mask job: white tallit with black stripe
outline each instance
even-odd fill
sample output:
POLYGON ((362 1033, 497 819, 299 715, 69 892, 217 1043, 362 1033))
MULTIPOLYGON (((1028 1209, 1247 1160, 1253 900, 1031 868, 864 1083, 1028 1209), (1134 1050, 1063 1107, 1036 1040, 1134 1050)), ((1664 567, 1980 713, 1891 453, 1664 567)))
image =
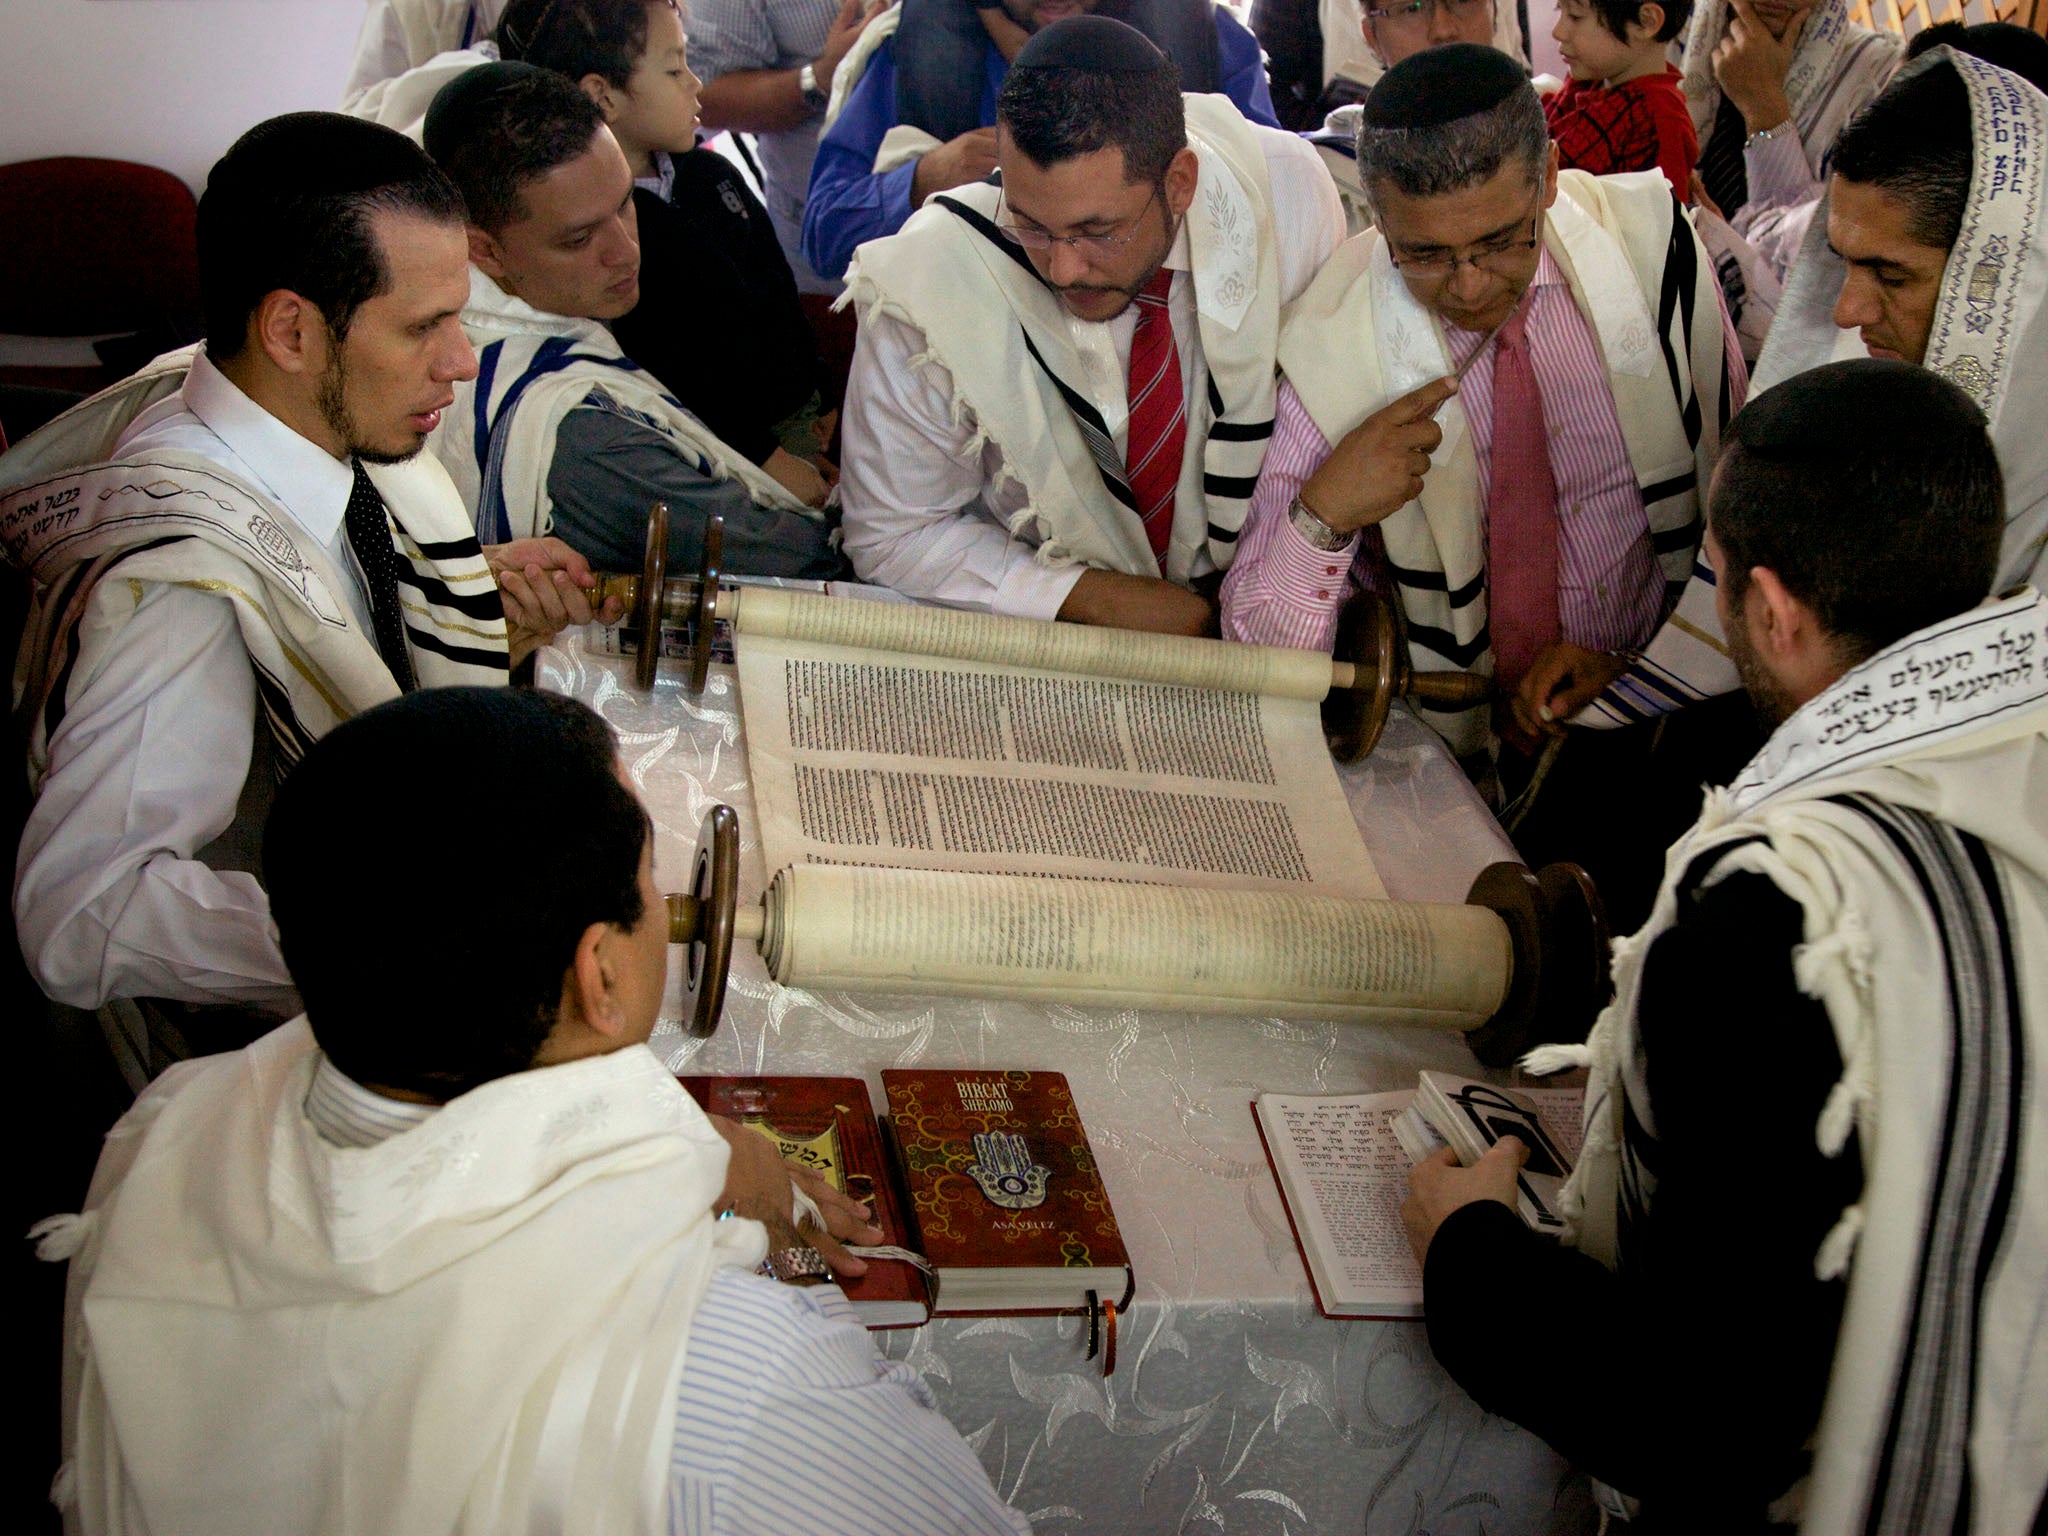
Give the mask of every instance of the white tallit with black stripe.
MULTIPOLYGON (((116 647, 148 584, 166 583, 214 593, 230 603, 253 664, 262 707, 283 771, 334 724, 398 694, 398 685, 344 595, 350 578, 270 497, 196 454, 171 451, 108 457, 123 430, 146 406, 178 390, 193 354, 191 349, 164 358, 52 421, 0 461, 0 546, 34 584, 13 691, 28 739, 32 782, 48 769, 47 747, 69 705, 116 647)), ((387 527, 402 558, 397 586, 410 658, 419 686, 504 683, 509 672, 506 625, 498 589, 455 489, 433 460, 422 455, 404 464, 364 466, 386 504, 387 527)))
MULTIPOLYGON (((1899 79, 1930 68, 1955 67, 1968 87, 1974 123, 1973 177, 1962 232, 1947 261, 1923 365, 1958 384, 1983 408, 2005 480, 2007 519, 1994 591, 2048 576, 2048 367, 2048 257, 2040 232, 2048 204, 2048 98, 2014 73, 1939 46, 1908 65, 1899 79)), ((1645 719, 1740 687, 1717 617, 1713 573, 1702 558, 1674 615, 1628 672, 1573 722, 1608 728, 1645 719)), ((1836 328, 1833 314, 1847 270, 1827 244, 1827 200, 1823 198, 1796 263, 1752 382, 1752 396, 1827 362, 1866 355, 1857 333, 1836 328)))
POLYGON ((453 481, 483 540, 492 543, 545 535, 554 527, 549 483, 558 431, 570 411, 586 407, 609 410, 664 437, 683 460, 708 477, 740 481, 753 503, 821 521, 825 514, 804 504, 765 471, 726 444, 648 372, 624 354, 608 328, 599 321, 542 312, 501 290, 487 275, 471 267, 471 293, 460 319, 478 358, 478 377, 454 383, 456 398, 427 444, 453 481))
MULTIPOLYGON (((1692 569, 1701 533, 1701 499, 1729 412, 1722 325, 1715 282, 1697 240, 1658 172, 1597 177, 1563 170, 1543 235, 1599 345, 1659 564, 1674 599, 1692 569)), ((1334 444, 1384 405, 1453 370, 1440 321, 1409 292, 1376 229, 1347 240, 1288 314, 1280 339, 1280 366, 1324 437, 1334 444)), ((1486 496, 1463 403, 1455 396, 1437 414, 1444 434, 1418 497, 1380 524, 1416 667, 1492 672, 1483 522, 1486 496)), ((1428 716, 1459 754, 1484 748, 1491 730, 1487 709, 1428 716)))
MULTIPOLYGON (((927 345, 916 361, 947 370, 955 413, 973 418, 978 446, 992 441, 1002 454, 1001 474, 1021 484, 1030 499, 1009 521, 1011 534, 1036 542, 1039 562, 1051 566, 1082 564, 1146 577, 1161 574, 1136 508, 1113 427, 1127 418, 1120 377, 1114 401, 1092 397, 1073 329, 1090 323, 1072 318, 1021 248, 1003 237, 994 222, 1000 191, 983 183, 931 198, 897 234, 859 247, 847 274, 847 298, 864 318, 880 310, 921 331, 927 345)), ((1186 401, 1186 443, 1164 573, 1177 582, 1229 567, 1273 426, 1280 283, 1272 196, 1258 133, 1224 96, 1184 96, 1188 140, 1201 168, 1186 226, 1202 353, 1195 377, 1207 385, 1186 401)))
POLYGON ((1911 635, 1857 667, 1787 720, 1729 789, 1711 791, 1699 822, 1669 853, 1664 883, 1646 928, 1614 946, 1615 998, 1582 1048, 1547 1048, 1530 1058, 1537 1070, 1589 1063, 1585 1149, 1562 1202, 1576 1243, 1611 1266, 1655 1201, 1656 1107, 1649 1096, 1635 1013, 1647 949, 1676 920, 1678 886, 1705 859, 1707 885, 1738 872, 1762 873, 1803 910, 1804 943, 1792 955, 1798 986, 1825 1006, 1845 1068, 1814 1130, 1821 1151, 1837 1155, 1854 1129, 1865 1166, 1865 1189, 1814 1255, 1822 1279, 1848 1273, 1847 1302, 1800 1523, 1806 1533, 2017 1532, 2038 1527, 2048 1468, 2048 964, 2048 602, 2028 587, 1911 635))

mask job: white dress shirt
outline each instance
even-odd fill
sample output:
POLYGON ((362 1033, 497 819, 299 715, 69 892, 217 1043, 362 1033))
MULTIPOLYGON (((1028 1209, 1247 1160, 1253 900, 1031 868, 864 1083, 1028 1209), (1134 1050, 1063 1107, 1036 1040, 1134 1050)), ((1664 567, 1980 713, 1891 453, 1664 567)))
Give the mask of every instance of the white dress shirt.
MULTIPOLYGON (((25 826, 16 872, 14 908, 23 954, 46 993, 64 1002, 93 1009, 111 997, 152 997, 289 1010, 296 1004, 263 891, 252 873, 211 866, 197 855, 233 825, 258 750, 255 677, 230 602, 205 592, 155 584, 147 590, 111 655, 75 698, 49 743, 50 771, 25 826)), ((181 391, 135 418, 117 453, 175 450, 200 455, 270 496, 350 579, 345 595, 366 633, 371 627, 366 587, 347 546, 343 522, 353 471, 252 401, 201 354, 181 391)), ((267 801, 267 785, 253 785, 258 802, 267 801)))
MULTIPOLYGON (((670 1467, 669 1529, 673 1536, 736 1536, 828 1530, 839 1536, 1015 1536, 1030 1529, 1023 1515, 1002 1502, 972 1450, 936 1408, 929 1388, 911 1367, 880 1356, 837 1285, 802 1289, 731 1268, 718 1268, 692 1321, 678 1393, 670 1467)), ((322 1057, 307 1094, 304 1112, 320 1135, 335 1146, 372 1147, 429 1119, 437 1109, 382 1097, 352 1080, 322 1057)))
MULTIPOLYGON (((1025 505, 1028 493, 1013 480, 994 490, 1001 453, 992 443, 969 452, 976 428, 970 412, 954 420, 949 379, 937 365, 913 367, 910 360, 926 349, 921 331, 897 316, 878 312, 862 321, 844 407, 841 467, 845 549, 863 580, 953 606, 1052 620, 1086 567, 1045 567, 1035 561, 1034 546, 1008 533, 1007 520, 1025 505)), ((1334 186, 1315 151, 1294 135, 1252 125, 1264 151, 1277 228, 1281 304, 1298 296, 1344 237, 1343 214, 1334 186)), ((1088 374, 1080 383, 1103 410, 1119 453, 1125 452, 1128 424, 1124 387, 1137 316, 1135 304, 1110 322, 1069 322, 1088 374)), ((1164 264, 1175 273, 1168 302, 1192 427, 1206 416, 1206 380, 1184 224, 1164 264)), ((1200 453, 1202 438, 1191 429, 1186 451, 1200 453)))

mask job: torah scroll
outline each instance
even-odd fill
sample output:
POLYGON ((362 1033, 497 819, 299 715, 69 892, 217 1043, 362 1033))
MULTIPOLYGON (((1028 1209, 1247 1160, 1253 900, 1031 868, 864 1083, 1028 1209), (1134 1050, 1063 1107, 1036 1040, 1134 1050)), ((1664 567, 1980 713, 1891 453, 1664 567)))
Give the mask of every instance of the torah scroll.
POLYGON ((1384 896, 1325 749, 1317 704, 1330 687, 1330 661, 1314 653, 748 588, 739 593, 734 625, 750 766, 768 869, 834 864, 1361 898, 1384 896))
POLYGON ((785 985, 1060 1001, 1094 1007, 1148 1007, 1242 1015, 1272 1014, 1473 1030, 1494 1016, 1505 1002, 1515 966, 1508 926, 1487 908, 876 868, 799 866, 778 871, 763 901, 761 952, 773 977, 785 985))

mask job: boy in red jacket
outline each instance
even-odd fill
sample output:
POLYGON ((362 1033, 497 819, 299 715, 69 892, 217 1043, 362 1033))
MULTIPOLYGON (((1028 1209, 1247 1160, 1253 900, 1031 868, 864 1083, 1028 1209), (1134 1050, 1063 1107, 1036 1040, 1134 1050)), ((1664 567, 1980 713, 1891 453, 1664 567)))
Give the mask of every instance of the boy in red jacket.
POLYGON ((1560 0, 1559 18, 1552 32, 1572 76, 1565 87, 1545 100, 1545 111, 1564 166, 1600 174, 1655 169, 1662 171, 1681 200, 1687 199, 1689 177, 1698 153, 1696 133, 1680 90, 1680 73, 1668 60, 1669 43, 1686 26, 1691 0, 1675 0, 1668 6, 1653 0, 1560 0))

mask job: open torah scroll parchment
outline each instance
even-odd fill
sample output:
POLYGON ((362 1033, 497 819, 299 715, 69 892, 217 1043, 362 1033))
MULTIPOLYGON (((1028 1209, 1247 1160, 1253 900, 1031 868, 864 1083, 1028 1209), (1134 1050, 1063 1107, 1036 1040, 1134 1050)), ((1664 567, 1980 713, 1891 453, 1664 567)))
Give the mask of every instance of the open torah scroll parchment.
POLYGON ((748 588, 736 620, 739 681, 767 869, 833 864, 1142 883, 1187 888, 1381 898, 1385 892, 1348 810, 1323 740, 1318 706, 1331 681, 1325 656, 748 588))

